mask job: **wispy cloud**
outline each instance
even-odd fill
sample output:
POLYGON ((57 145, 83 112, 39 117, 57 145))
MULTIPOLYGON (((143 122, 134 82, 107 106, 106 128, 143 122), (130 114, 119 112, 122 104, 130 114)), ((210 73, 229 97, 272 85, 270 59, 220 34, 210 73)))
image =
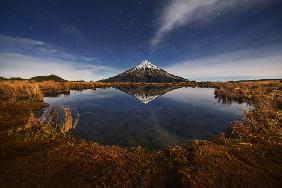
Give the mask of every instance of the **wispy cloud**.
POLYGON ((33 76, 39 75, 43 75, 56 74, 66 79, 71 80, 97 80, 108 77, 112 74, 118 71, 108 66, 101 65, 99 61, 96 57, 90 56, 84 56, 71 53, 68 52, 64 49, 50 44, 42 41, 34 40, 26 38, 14 37, 0 35, 0 75, 6 77, 10 77, 17 76, 25 78, 29 78, 33 76))
POLYGON ((61 50, 59 48, 55 46, 39 40, 35 40, 27 38, 19 37, 13 37, 5 35, 0 35, 0 51, 8 51, 12 52, 15 51, 20 52, 24 52, 31 53, 39 55, 50 55, 55 54, 61 50))
POLYGON ((0 35, 0 41, 3 41, 8 43, 17 44, 33 45, 36 46, 44 46, 47 44, 41 41, 35 40, 34 40, 27 38, 16 37, 12 37, 4 35, 0 35))
POLYGON ((196 21, 201 22, 207 22, 211 20, 216 17, 217 13, 218 13, 222 10, 227 11, 231 9, 238 11, 243 11, 248 8, 252 6, 260 5, 265 4, 272 2, 272 0, 264 1, 266 0, 169 0, 167 4, 163 9, 158 19, 158 28, 154 36, 151 41, 151 47, 156 48, 164 37, 169 33, 178 28, 196 21))
POLYGON ((8 77, 18 76, 24 78, 29 78, 33 76, 55 74, 69 80, 97 80, 108 77, 112 73, 116 71, 109 67, 101 65, 97 65, 82 63, 78 63, 75 61, 65 60, 57 58, 38 57, 17 53, 0 53, 0 68, 1 66, 0 74, 1 76, 8 77))
POLYGON ((282 56, 282 52, 281 48, 275 47, 269 47, 271 48, 251 49, 253 50, 248 49, 236 51, 228 53, 190 60, 185 61, 173 64, 173 65, 165 67, 166 70, 177 75, 190 79, 201 80, 224 80, 241 79, 272 78, 282 78, 282 66, 281 62, 282 56))
POLYGON ((64 49, 58 46, 47 43, 42 41, 30 39, 29 38, 13 37, 8 36, 4 35, 0 35, 0 51, 25 53, 41 56, 56 57, 57 57, 68 60, 79 61, 84 61, 91 62, 98 61, 98 58, 91 56, 85 56, 74 54, 68 52, 64 49))

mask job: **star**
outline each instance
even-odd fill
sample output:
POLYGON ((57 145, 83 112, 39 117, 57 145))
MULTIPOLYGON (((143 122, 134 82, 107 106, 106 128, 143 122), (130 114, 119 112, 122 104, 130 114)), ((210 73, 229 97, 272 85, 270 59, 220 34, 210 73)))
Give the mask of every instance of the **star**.
POLYGON ((216 40, 217 39, 221 37, 218 35, 215 36, 216 40))
POLYGON ((217 16, 220 16, 221 14, 221 9, 218 9, 217 14, 217 16))

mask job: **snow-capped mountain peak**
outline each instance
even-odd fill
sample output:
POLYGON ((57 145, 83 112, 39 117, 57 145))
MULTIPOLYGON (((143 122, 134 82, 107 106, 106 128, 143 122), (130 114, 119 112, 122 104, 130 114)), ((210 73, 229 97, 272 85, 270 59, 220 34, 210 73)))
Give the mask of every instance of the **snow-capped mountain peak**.
POLYGON ((117 75, 101 81, 106 82, 131 82, 138 83, 136 82, 156 83, 166 83, 179 82, 183 82, 187 81, 186 79, 179 77, 169 73, 153 64, 146 60, 145 60, 136 66, 128 70, 117 75))
POLYGON ((145 68, 150 69, 155 69, 160 70, 160 68, 146 60, 143 61, 132 69, 134 72, 134 70, 143 69, 147 69, 145 68))

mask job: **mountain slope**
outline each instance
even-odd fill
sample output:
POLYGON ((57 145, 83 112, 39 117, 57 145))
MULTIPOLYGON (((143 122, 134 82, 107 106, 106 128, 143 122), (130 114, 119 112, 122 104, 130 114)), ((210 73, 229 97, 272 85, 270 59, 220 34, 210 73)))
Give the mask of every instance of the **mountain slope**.
POLYGON ((135 82, 160 83, 181 82, 189 81, 185 79, 174 75, 169 73, 153 64, 145 60, 139 64, 131 69, 113 77, 107 78, 109 79, 102 80, 102 82, 135 82))

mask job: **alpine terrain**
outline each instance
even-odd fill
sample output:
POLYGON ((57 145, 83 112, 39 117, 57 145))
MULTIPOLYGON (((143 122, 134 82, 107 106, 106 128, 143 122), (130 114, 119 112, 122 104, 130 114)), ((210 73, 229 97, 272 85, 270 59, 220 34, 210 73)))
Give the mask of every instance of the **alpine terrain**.
POLYGON ((179 77, 169 73, 153 64, 146 60, 144 60, 139 64, 131 69, 126 71, 122 73, 104 80, 100 80, 103 82, 138 82, 157 83, 161 83, 180 82, 184 82, 189 80, 179 77))

